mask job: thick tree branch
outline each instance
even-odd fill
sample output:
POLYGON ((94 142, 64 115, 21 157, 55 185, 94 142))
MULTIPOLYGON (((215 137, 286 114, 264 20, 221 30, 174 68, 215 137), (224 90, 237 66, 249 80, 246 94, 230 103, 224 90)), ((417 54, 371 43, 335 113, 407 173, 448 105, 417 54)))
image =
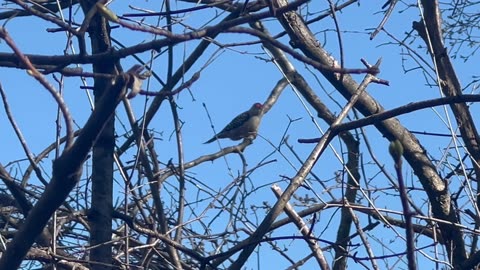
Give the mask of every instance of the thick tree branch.
MULTIPOLYGON (((418 177, 424 188, 432 205, 432 210, 435 217, 441 219, 454 223, 458 223, 458 219, 452 208, 450 195, 446 183, 438 174, 435 167, 426 155, 423 148, 413 134, 406 129, 395 119, 391 119, 375 124, 377 128, 387 139, 392 140, 396 139, 400 140, 405 149, 404 156, 418 177)), ((284 14, 278 17, 280 22, 288 33, 293 43, 307 56, 324 64, 338 67, 339 65, 334 59, 318 42, 313 34, 305 24, 303 20, 297 13, 292 11, 284 14)), ((319 70, 332 85, 348 100, 356 92, 358 85, 350 75, 327 72, 319 70)), ((462 231, 455 227, 445 224, 441 224, 442 232, 448 247, 453 251, 462 253, 461 249, 464 248, 464 243, 462 231)), ((381 105, 377 102, 365 91, 357 102, 355 107, 363 114, 367 116, 380 112, 384 110, 381 105)), ((283 6, 288 2, 284 0, 276 0, 279 6, 283 6)))
POLYGON ((117 105, 126 94, 126 83, 127 79, 126 74, 118 77, 106 92, 88 120, 77 139, 72 146, 66 149, 58 159, 54 162, 52 179, 37 203, 31 210, 20 230, 17 231, 13 240, 9 243, 5 252, 0 260, 0 269, 17 269, 21 262, 33 243, 35 239, 41 232, 45 226, 53 213, 65 200, 70 192, 80 179, 82 171, 82 166, 90 150, 104 126, 107 120, 110 119, 117 105))

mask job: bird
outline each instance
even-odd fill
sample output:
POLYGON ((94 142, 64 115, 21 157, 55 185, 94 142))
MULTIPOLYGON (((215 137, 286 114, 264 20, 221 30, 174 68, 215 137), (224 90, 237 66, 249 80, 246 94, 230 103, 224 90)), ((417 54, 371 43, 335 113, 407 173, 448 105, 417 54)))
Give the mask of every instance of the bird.
POLYGON ((260 123, 263 110, 263 104, 259 103, 255 103, 249 110, 242 113, 237 116, 218 133, 209 140, 203 144, 208 144, 218 139, 227 138, 235 141, 244 138, 252 136, 255 138, 256 136, 258 127, 260 123))

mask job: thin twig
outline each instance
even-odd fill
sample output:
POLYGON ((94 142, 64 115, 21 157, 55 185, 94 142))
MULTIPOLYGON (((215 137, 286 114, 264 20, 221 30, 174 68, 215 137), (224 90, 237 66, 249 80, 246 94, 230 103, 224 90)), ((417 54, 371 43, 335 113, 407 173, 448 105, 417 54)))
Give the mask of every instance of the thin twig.
POLYGON ((23 65, 27 67, 28 73, 36 79, 50 93, 58 105, 62 113, 65 120, 66 132, 66 138, 65 148, 69 148, 73 142, 73 122, 72 118, 64 101, 63 98, 38 70, 33 66, 28 57, 27 57, 22 53, 8 33, 5 28, 1 27, 0 30, 0 38, 4 39, 8 46, 12 49, 19 59, 23 65))

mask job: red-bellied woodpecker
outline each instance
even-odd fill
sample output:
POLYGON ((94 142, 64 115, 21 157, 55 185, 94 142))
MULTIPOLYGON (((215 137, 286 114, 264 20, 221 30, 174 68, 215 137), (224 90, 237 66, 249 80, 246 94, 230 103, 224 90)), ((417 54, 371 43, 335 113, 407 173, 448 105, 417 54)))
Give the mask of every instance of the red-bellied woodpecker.
POLYGON ((240 139, 252 136, 254 139, 256 136, 258 127, 260 123, 262 114, 263 105, 260 103, 255 103, 249 110, 242 113, 237 116, 225 127, 217 134, 204 143, 206 144, 210 143, 218 139, 227 138, 234 140, 240 140, 240 139))

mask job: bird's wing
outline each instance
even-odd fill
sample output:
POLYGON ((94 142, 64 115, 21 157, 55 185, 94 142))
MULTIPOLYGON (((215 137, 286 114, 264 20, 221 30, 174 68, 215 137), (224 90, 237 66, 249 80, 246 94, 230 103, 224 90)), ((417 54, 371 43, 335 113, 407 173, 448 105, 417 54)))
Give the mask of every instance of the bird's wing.
MULTIPOLYGON (((241 127, 251 118, 250 113, 249 111, 246 111, 237 116, 218 133, 216 135, 206 142, 203 144, 207 144, 210 143, 214 141, 218 138, 227 138, 231 136, 230 132, 235 132, 234 130, 241 127)), ((235 139, 233 140, 237 140, 239 139, 235 139)))
POLYGON ((244 112, 235 117, 228 125, 224 127, 220 133, 227 132, 239 127, 240 127, 246 122, 249 120, 250 116, 248 111, 247 111, 245 112, 244 112))

